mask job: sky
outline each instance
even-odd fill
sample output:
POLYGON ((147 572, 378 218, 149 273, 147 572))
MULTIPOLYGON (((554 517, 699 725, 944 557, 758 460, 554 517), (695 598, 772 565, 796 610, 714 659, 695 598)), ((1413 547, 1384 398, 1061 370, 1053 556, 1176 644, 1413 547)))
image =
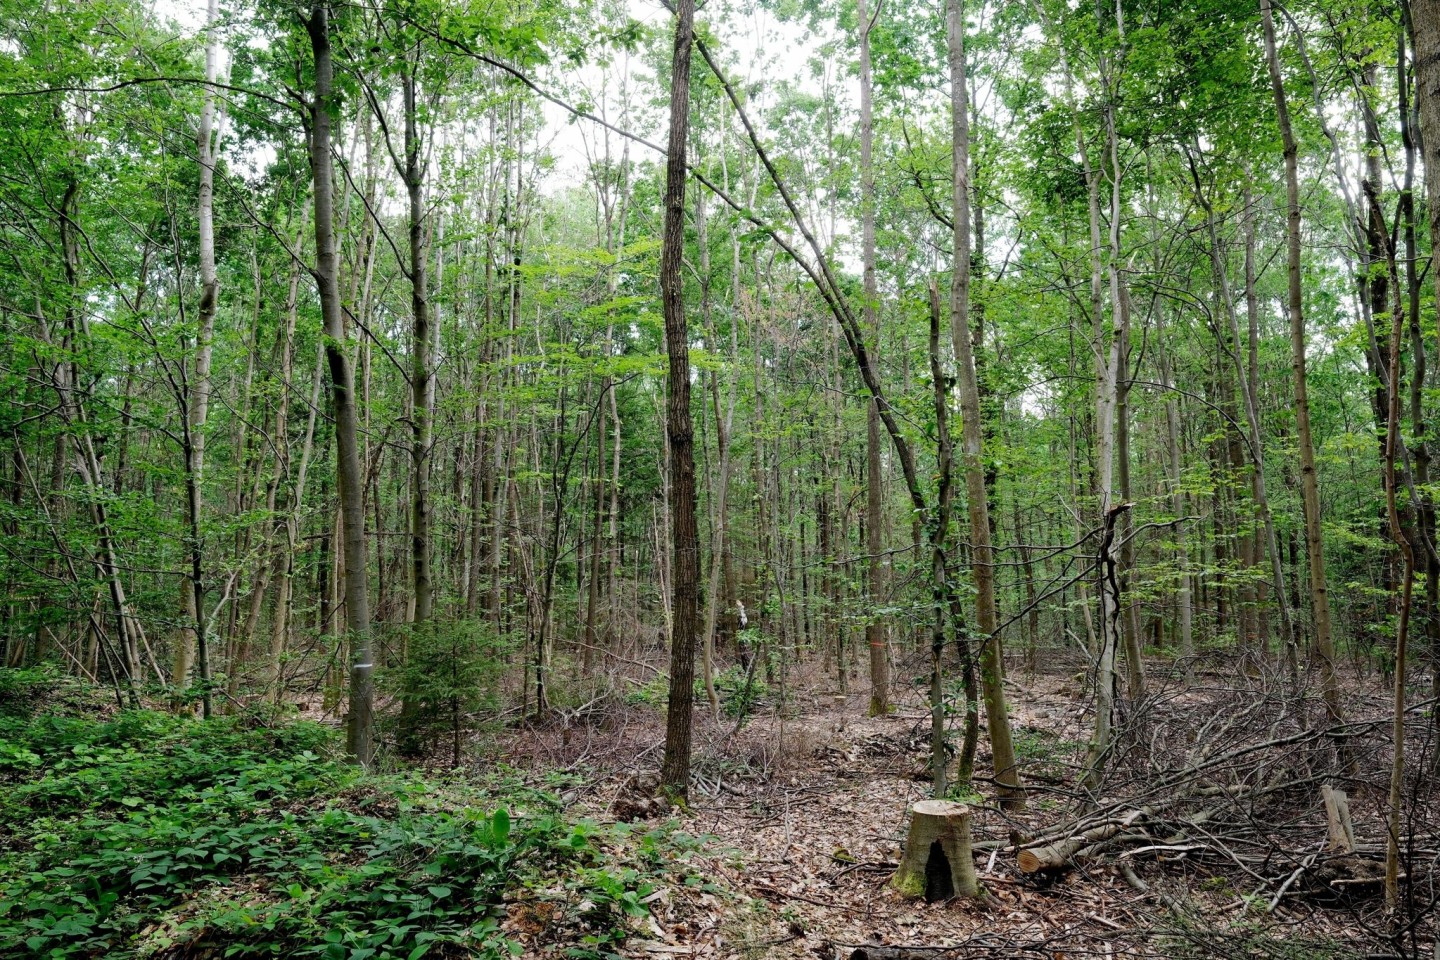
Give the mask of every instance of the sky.
MULTIPOLYGON (((740 65, 735 79, 751 78, 764 69, 773 81, 775 69, 789 69, 794 75, 785 77, 803 88, 816 86, 806 65, 820 44, 800 26, 780 21, 754 2, 733 3, 728 0, 702 2, 696 18, 724 38, 726 52, 740 65)), ((568 113, 556 103, 543 103, 546 128, 540 141, 548 145, 558 164, 546 189, 562 189, 584 181, 587 162, 587 141, 591 150, 603 133, 596 125, 583 120, 573 123, 568 113)), ((564 97, 567 89, 599 91, 606 81, 606 71, 595 65, 567 69, 564 75, 539 76, 540 85, 564 97)), ((154 0, 153 9, 160 18, 173 19, 187 31, 198 32, 206 22, 206 0, 154 0)), ((652 28, 663 29, 671 16, 659 0, 627 0, 627 16, 652 28)), ((637 57, 630 63, 628 81, 632 97, 641 102, 656 94, 653 72, 637 57)), ((637 124, 634 130, 654 142, 664 142, 663 117, 655 124, 637 124)), ((612 90, 617 89, 619 78, 612 67, 608 81, 612 90)), ((222 56, 221 72, 224 76, 228 65, 222 56)))

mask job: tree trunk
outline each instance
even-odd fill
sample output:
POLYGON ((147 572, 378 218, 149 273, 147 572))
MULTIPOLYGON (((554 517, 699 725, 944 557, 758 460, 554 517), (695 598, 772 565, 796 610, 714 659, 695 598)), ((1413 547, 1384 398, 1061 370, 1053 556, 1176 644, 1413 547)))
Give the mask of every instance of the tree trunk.
POLYGON ((1293 382, 1306 543, 1309 558, 1315 657, 1319 660, 1323 699, 1331 723, 1342 720, 1338 685, 1335 673, 1331 620, 1326 581, 1319 498, 1309 410, 1306 365, 1306 331, 1303 306, 1298 163, 1298 147, 1292 130, 1277 50, 1271 0, 1260 0, 1265 52, 1282 140, 1287 192, 1287 301, 1290 318, 1293 382))
POLYGON ((1397 503, 1397 461, 1402 449, 1401 429, 1400 370, 1402 336, 1405 325, 1406 306, 1399 281, 1394 248, 1378 200, 1379 182, 1371 181, 1366 184, 1366 192, 1374 214, 1392 299, 1390 304, 1391 326, 1389 333, 1387 400, 1387 423, 1384 452, 1385 501, 1390 533, 1401 552, 1403 567, 1394 652, 1392 734, 1393 748, 1388 800, 1388 824, 1384 883, 1387 908, 1393 913, 1399 906, 1400 837, 1403 830, 1403 801, 1405 758, 1408 638, 1416 564, 1415 550, 1401 519, 1397 503))
MULTIPOLYGON (((871 715, 883 715, 890 712, 888 631, 886 624, 875 609, 885 600, 886 564, 883 557, 883 484, 879 408, 873 397, 867 405, 866 472, 867 599, 870 608, 867 612, 866 632, 871 688, 869 711, 871 715)), ((872 349, 877 355, 879 346, 878 291, 876 279, 876 207, 873 161, 873 117, 870 37, 873 21, 866 0, 856 0, 860 34, 860 150, 862 209, 863 322, 867 334, 874 338, 872 349)))
POLYGON ((979 892, 971 846, 971 815, 969 807, 959 803, 941 800, 921 800, 911 805, 911 819, 901 864, 890 884, 904 896, 923 897, 929 902, 945 901, 956 897, 975 897, 979 892))
MULTIPOLYGON (((184 428, 182 434, 185 458, 188 569, 183 589, 187 591, 182 605, 192 632, 188 640, 195 647, 199 663, 202 687, 202 712, 207 719, 213 712, 209 647, 204 631, 204 564, 201 525, 206 426, 211 387, 210 374, 218 288, 215 260, 213 206, 215 95, 213 85, 217 79, 219 47, 217 0, 208 0, 207 27, 210 32, 205 53, 205 89, 197 137, 199 169, 198 218, 200 281, 201 285, 193 378, 190 383, 188 408, 183 411, 184 428)), ((190 665, 187 657, 177 657, 172 682, 177 689, 184 686, 190 665)), ((188 642, 183 632, 180 643, 188 642)))
POLYGON ((435 399, 433 368, 433 334, 431 323, 424 228, 424 163, 417 119, 416 80, 421 54, 418 50, 407 56, 402 83, 404 117, 405 181, 407 191, 412 320, 411 425, 410 465, 411 469, 411 578, 413 593, 413 625, 427 623, 434 615, 434 589, 432 577, 429 460, 435 399))
POLYGON ((660 278, 668 369, 666 430, 670 459, 671 539, 674 559, 670 674, 665 749, 661 773, 662 786, 673 798, 688 800, 691 752, 693 692, 698 578, 698 533, 695 512, 695 484, 690 397, 690 373, 682 272, 691 51, 693 39, 694 0, 677 0, 671 82, 670 125, 668 140, 660 278))
MULTIPOLYGON (((1096 715, 1094 733, 1086 754, 1084 780, 1090 788, 1097 788, 1110 745, 1115 686, 1115 662, 1117 646, 1124 641, 1120 627, 1121 603, 1117 541, 1117 521, 1128 505, 1114 503, 1114 443, 1119 380, 1122 376, 1130 323, 1129 304, 1119 266, 1120 184, 1113 104, 1106 104, 1107 151, 1112 165, 1112 181, 1109 276, 1112 327, 1107 350, 1103 333, 1103 320, 1098 312, 1094 321, 1096 333, 1093 345, 1097 369, 1095 408, 1095 489, 1102 528, 1097 589, 1100 597, 1096 683, 1096 715)), ((1092 175, 1090 210, 1092 246, 1092 302, 1098 307, 1098 267, 1101 259, 1098 212, 1098 175, 1092 175)))
POLYGON ((952 81, 951 104, 953 158, 952 169, 952 211, 953 264, 950 303, 951 334, 959 383, 962 415, 962 455, 965 478, 971 547, 972 574, 976 590, 976 609, 981 645, 981 680, 996 778, 1004 806, 1014 809, 1023 803, 1000 667, 999 626, 985 472, 979 387, 969 326, 970 258, 969 122, 964 43, 964 19, 960 0, 947 0, 948 57, 952 81))
POLYGON ((359 420, 344 318, 342 313, 334 223, 334 189, 331 153, 333 69, 327 2, 315 2, 305 22, 314 58, 314 88, 308 111, 309 154, 314 196, 316 279, 322 313, 326 356, 331 382, 340 505, 343 517, 344 611, 351 642, 349 713, 347 720, 347 751, 358 763, 368 767, 372 761, 373 672, 364 505, 364 478, 359 451, 359 420))
MULTIPOLYGON (((1415 105, 1418 113, 1419 139, 1425 178, 1428 221, 1432 239, 1440 235, 1440 0, 1410 0, 1408 6, 1414 46, 1415 105)), ((1430 632, 1432 667, 1432 697, 1440 697, 1440 630, 1432 626, 1430 632)), ((1440 601, 1440 571, 1435 570, 1433 562, 1426 583, 1427 604, 1432 623, 1440 613, 1436 608, 1440 601)), ((1435 269, 1435 255, 1432 247, 1431 272, 1440 296, 1440 270, 1435 269)), ((1440 728, 1440 710, 1433 711, 1435 724, 1440 728)), ((1415 246, 1411 245, 1412 256, 1407 258, 1413 270, 1415 246)), ((1436 754, 1436 768, 1440 771, 1440 754, 1436 754)))

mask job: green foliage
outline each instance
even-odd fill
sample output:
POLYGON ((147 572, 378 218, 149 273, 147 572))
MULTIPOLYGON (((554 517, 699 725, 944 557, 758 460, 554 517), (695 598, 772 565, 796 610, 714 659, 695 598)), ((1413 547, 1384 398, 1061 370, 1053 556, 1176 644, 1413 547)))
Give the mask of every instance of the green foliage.
MULTIPOLYGON (((615 840, 625 842, 626 854, 623 862, 600 867, 580 866, 563 883, 569 902, 574 903, 572 919, 579 925, 579 945, 569 950, 567 955, 582 960, 619 960, 618 948, 628 937, 632 924, 648 914, 648 901, 669 881, 718 893, 724 893, 690 869, 686 857, 701 848, 703 839, 676 829, 673 822, 646 830, 632 823, 614 826, 615 840)), ((571 837, 588 845, 590 832, 598 829, 591 823, 578 823, 571 837)))
POLYGON ((403 753, 419 753, 418 745, 438 733, 472 726, 468 718, 478 713, 496 711, 500 702, 500 683, 512 644, 497 638, 489 621, 436 622, 408 631, 405 665, 382 676, 382 684, 390 688, 405 705, 398 721, 403 753))
MULTIPOLYGON (((736 664, 716 674, 714 681, 717 694, 724 712, 732 718, 750 714, 769 694, 769 688, 766 682, 757 676, 749 676, 747 681, 747 671, 742 665, 736 664)), ((703 681, 697 681, 696 695, 703 698, 704 694, 703 681)))
MULTIPOLYGON (((716 674, 714 680, 716 692, 724 712, 733 718, 750 713, 769 696, 769 685, 758 676, 751 676, 747 685, 747 671, 742 665, 736 664, 716 674)), ((645 684, 632 687, 625 695, 625 702, 630 705, 664 707, 668 699, 668 676, 658 674, 645 684)), ((694 684, 694 695, 698 704, 707 698, 703 677, 697 677, 694 684)))
POLYGON ((0 717, 22 716, 29 715, 45 700, 76 691, 78 685, 70 678, 63 676, 53 663, 25 669, 0 669, 0 717))
POLYGON ((414 958, 458 949, 472 956, 509 956, 493 909, 530 857, 550 869, 585 857, 565 882, 615 901, 625 913, 636 907, 624 874, 612 881, 587 829, 566 830, 555 817, 552 797, 500 782, 499 798, 472 785, 425 782, 411 776, 373 780, 335 758, 332 731, 308 722, 268 728, 238 719, 202 721, 137 710, 105 722, 54 715, 0 718, 0 824, 6 850, 0 881, 0 957, 145 957, 180 951, 239 957, 414 958))
POLYGON ((664 674, 656 674, 652 679, 645 683, 634 686, 625 694, 625 702, 630 705, 637 706, 649 706, 662 707, 666 704, 668 696, 668 677, 664 674))

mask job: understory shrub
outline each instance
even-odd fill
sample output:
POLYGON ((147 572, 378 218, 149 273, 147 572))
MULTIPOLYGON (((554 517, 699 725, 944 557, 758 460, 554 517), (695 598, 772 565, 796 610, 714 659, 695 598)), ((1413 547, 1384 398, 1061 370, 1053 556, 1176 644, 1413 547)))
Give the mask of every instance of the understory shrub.
POLYGON ((425 956, 510 956, 513 946, 500 934, 497 905, 526 863, 574 863, 577 870, 602 862, 586 838, 562 824, 554 797, 510 783, 484 789, 469 783, 365 775, 338 759, 332 730, 303 721, 269 728, 242 717, 206 721, 136 710, 106 720, 49 714, 0 716, 0 958, 209 956, 230 957, 419 958, 425 956))
POLYGON ((414 757, 425 752, 426 745, 434 745, 445 736, 458 766, 462 735, 476 714, 498 712, 500 701, 500 683, 513 643, 497 638, 493 625, 482 620, 451 623, 434 622, 407 628, 405 666, 383 673, 381 683, 402 706, 395 723, 396 737, 401 754, 414 757))

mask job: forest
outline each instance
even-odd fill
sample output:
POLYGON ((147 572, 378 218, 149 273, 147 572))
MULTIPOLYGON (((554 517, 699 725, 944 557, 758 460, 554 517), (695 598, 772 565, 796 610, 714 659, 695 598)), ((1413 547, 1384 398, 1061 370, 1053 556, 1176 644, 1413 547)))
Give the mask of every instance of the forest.
POLYGON ((884 960, 979 958, 1440 958, 1440 540, 1429 416, 1440 418, 1440 0, 929 0, 163 0, 0 0, 0 958, 846 958, 884 960))

